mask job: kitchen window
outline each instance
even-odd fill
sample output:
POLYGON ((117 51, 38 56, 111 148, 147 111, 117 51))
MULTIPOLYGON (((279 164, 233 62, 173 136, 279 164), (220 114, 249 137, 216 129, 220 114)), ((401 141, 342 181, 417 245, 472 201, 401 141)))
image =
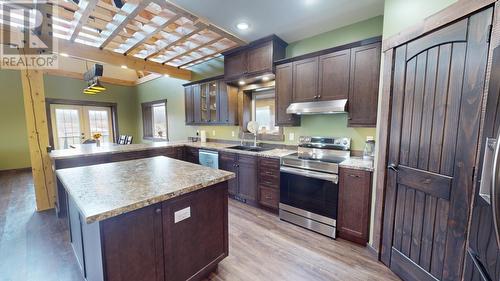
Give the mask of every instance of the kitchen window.
POLYGON ((258 139, 263 140, 275 140, 279 141, 283 139, 282 127, 276 126, 275 119, 276 121, 275 100, 275 88, 264 88, 260 90, 258 89, 253 91, 252 96, 252 119, 258 123, 258 139))
POLYGON ((143 127, 143 138, 156 141, 164 141, 168 140, 168 129, 167 100, 161 100, 157 101, 142 103, 143 127))

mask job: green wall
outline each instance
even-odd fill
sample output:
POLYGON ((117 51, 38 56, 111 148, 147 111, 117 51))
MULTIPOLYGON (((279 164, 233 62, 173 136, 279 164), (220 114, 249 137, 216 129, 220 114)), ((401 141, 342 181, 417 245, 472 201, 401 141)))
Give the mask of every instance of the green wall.
POLYGON ((46 98, 55 98, 73 100, 80 100, 117 103, 119 134, 132 135, 134 138, 134 142, 138 142, 139 136, 136 123, 138 118, 137 111, 135 110, 137 103, 137 96, 135 93, 135 87, 120 86, 102 83, 106 88, 106 92, 95 95, 84 95, 81 90, 88 85, 83 81, 78 79, 66 78, 56 76, 44 75, 45 93, 46 98))
POLYGON ((187 137, 195 135, 195 127, 187 126, 185 124, 184 90, 182 85, 187 81, 172 78, 160 77, 160 78, 141 84, 136 87, 137 97, 137 102, 135 110, 137 113, 136 125, 138 129, 139 134, 142 140, 142 114, 141 103, 164 99, 167 99, 168 131, 169 135, 169 140, 173 141, 178 140, 187 140, 187 137))
POLYGON ((30 157, 28 149, 28 142, 23 99, 21 77, 19 71, 7 70, 0 70, 0 84, 4 88, 0 92, 0 170, 22 168, 30 166, 30 157))
POLYGON ((384 9, 384 16, 383 37, 387 38, 398 33, 403 30, 416 24, 423 20, 427 17, 438 12, 443 9, 458 1, 456 0, 421 0, 417 1, 397 0, 385 0, 384 9))
MULTIPOLYGON (((0 92, 0 136, 0 170, 23 168, 30 166, 30 160, 25 119, 21 78, 19 71, 9 70, 0 70, 0 84, 6 89, 0 92)), ((87 100, 117 103, 118 113, 118 122, 120 134, 126 134, 133 135, 136 140, 138 140, 137 127, 137 96, 135 93, 135 87, 129 87, 113 85, 103 83, 107 89, 105 93, 93 96, 83 95, 81 90, 87 86, 83 81, 76 79, 44 75, 45 96, 48 98, 55 98, 75 100, 87 100)))
POLYGON ((286 57, 293 57, 329 48, 354 42, 373 37, 382 35, 383 23, 384 18, 382 15, 346 26, 324 33, 289 44, 286 50, 286 57))

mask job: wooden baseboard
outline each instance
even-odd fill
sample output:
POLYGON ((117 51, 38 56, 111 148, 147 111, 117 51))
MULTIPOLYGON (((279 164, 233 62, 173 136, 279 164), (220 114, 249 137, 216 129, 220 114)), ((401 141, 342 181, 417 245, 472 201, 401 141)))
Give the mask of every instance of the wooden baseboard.
POLYGON ((14 173, 31 172, 33 168, 29 167, 26 167, 24 168, 20 168, 4 170, 0 170, 0 176, 1 174, 14 173))
POLYGON ((372 245, 368 243, 366 247, 367 247, 368 250, 373 257, 378 260, 379 259, 379 255, 378 251, 374 248, 373 249, 372 245))

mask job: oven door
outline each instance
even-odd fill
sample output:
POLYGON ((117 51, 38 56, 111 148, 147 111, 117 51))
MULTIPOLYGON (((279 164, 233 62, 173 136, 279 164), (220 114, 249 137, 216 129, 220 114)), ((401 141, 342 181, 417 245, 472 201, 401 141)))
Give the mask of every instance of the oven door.
POLYGON ((334 222, 337 218, 338 192, 338 175, 311 171, 289 167, 282 166, 280 172, 280 205, 285 204, 286 207, 291 207, 334 220, 334 222))

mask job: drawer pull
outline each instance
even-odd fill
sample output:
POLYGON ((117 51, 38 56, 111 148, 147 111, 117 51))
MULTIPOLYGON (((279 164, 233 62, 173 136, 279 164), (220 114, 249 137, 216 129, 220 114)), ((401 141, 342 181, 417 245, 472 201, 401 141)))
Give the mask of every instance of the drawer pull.
POLYGON ((350 177, 359 178, 361 177, 359 175, 349 174, 350 177))

